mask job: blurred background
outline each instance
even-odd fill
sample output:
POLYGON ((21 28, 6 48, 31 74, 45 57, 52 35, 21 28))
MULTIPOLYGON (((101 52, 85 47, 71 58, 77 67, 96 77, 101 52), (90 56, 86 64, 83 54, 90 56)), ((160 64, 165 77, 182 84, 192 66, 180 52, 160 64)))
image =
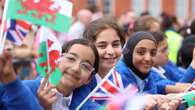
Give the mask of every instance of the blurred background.
POLYGON ((161 13, 164 12, 170 15, 175 15, 181 19, 192 19, 193 15, 195 15, 195 0, 69 0, 74 3, 73 15, 75 16, 77 12, 81 9, 88 7, 89 5, 94 7, 96 6, 98 11, 102 12, 105 14, 107 14, 115 16, 119 16, 125 12, 129 10, 134 11, 137 16, 144 12, 148 12, 153 16, 157 17, 160 16, 161 13))

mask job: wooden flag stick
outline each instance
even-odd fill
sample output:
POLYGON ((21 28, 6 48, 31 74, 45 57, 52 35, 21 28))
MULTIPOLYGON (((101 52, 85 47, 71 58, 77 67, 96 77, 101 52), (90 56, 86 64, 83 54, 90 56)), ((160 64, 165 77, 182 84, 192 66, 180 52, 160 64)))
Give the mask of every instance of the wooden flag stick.
POLYGON ((7 11, 9 0, 5 0, 4 7, 2 20, 0 32, 0 54, 2 54, 4 47, 6 36, 7 35, 3 35, 3 33, 5 26, 6 19, 7 11))

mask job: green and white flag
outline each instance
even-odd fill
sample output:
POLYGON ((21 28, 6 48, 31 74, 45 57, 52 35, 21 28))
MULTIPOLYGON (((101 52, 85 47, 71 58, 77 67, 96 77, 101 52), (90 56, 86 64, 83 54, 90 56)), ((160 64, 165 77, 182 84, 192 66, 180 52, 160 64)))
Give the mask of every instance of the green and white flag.
POLYGON ((185 93, 182 98, 183 98, 185 102, 186 102, 188 106, 194 106, 195 104, 195 91, 192 91, 185 93))
POLYGON ((61 54, 61 46, 59 42, 55 36, 54 32, 47 28, 43 27, 41 27, 38 33, 38 34, 40 37, 40 41, 39 48, 38 52, 39 56, 37 60, 37 70, 40 75, 40 76, 45 77, 45 76, 49 76, 49 82, 54 85, 57 85, 62 76, 62 74, 59 69, 58 66, 58 59, 60 58, 61 54))
POLYGON ((26 20, 35 24, 42 25, 46 27, 48 27, 54 30, 61 32, 67 32, 71 24, 72 8, 72 3, 66 0, 8 0, 7 12, 6 16, 7 18, 16 19, 21 19, 26 20))

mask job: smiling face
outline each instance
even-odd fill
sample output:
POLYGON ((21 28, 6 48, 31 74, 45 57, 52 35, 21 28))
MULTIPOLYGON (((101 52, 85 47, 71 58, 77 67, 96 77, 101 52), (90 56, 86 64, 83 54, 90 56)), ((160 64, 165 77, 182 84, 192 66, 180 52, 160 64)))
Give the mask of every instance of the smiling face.
POLYGON ((153 60, 152 58, 156 55, 156 51, 157 51, 156 45, 152 40, 144 39, 145 40, 141 40, 135 47, 133 53, 133 63, 134 67, 138 69, 141 73, 146 74, 148 74, 149 71, 153 65, 153 60))
POLYGON ((120 57, 121 55, 121 44, 120 39, 115 30, 111 28, 107 28, 109 29, 106 29, 99 33, 96 38, 95 44, 97 48, 100 58, 99 70, 98 72, 100 75, 101 77, 101 74, 104 74, 108 72, 115 64, 120 57))
POLYGON ((59 84, 66 89, 68 89, 72 90, 81 86, 84 84, 88 83, 89 79, 91 75, 91 66, 93 69, 93 67, 95 60, 95 56, 91 48, 87 46, 79 44, 74 44, 64 56, 62 56, 62 58, 59 63, 59 68, 63 75, 61 79, 59 84), (83 51, 84 50, 86 51, 83 51))

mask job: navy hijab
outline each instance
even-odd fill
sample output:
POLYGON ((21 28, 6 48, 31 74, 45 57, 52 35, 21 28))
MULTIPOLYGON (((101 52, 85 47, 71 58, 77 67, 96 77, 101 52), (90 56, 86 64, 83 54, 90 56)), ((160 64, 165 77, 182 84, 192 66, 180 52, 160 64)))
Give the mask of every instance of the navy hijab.
POLYGON ((155 44, 157 44, 157 43, 152 34, 151 34, 148 32, 140 31, 135 33, 131 36, 130 36, 123 50, 123 60, 124 62, 134 73, 135 74, 140 78, 144 80, 145 79, 148 77, 149 73, 147 74, 141 73, 133 64, 133 52, 136 46, 141 40, 148 39, 154 41, 155 44))

